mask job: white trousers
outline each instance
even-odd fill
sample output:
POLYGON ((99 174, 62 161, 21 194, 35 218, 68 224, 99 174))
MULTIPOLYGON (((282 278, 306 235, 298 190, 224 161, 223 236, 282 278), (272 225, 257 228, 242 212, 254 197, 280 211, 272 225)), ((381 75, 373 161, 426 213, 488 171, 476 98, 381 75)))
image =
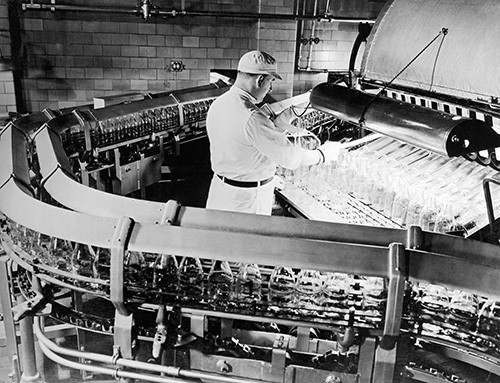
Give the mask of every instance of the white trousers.
POLYGON ((266 215, 271 215, 274 198, 274 192, 275 182, 272 181, 262 186, 247 188, 237 187, 224 183, 215 173, 211 182, 206 207, 208 209, 232 211, 266 215))

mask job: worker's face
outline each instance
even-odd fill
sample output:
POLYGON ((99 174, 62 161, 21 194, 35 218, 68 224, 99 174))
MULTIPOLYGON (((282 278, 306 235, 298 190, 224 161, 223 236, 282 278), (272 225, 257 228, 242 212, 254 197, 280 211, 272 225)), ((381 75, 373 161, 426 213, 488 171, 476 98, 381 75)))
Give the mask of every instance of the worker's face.
POLYGON ((255 96, 257 100, 257 104, 258 103, 262 102, 265 96, 272 91, 272 85, 275 80, 274 76, 268 75, 260 75, 257 79, 257 91, 255 96))

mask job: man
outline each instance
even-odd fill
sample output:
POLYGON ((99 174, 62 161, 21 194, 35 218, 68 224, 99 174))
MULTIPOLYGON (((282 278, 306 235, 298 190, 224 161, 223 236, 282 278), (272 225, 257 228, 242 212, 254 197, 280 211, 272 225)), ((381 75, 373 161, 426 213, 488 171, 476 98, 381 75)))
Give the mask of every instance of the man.
POLYGON ((231 89, 214 101, 208 112, 206 123, 210 145, 212 169, 214 173, 210 188, 206 207, 209 209, 224 210, 270 215, 272 210, 275 184, 273 180, 277 165, 290 169, 332 161, 338 158, 340 147, 338 142, 328 142, 315 150, 308 150, 292 144, 287 138, 283 130, 287 127, 286 118, 277 117, 274 124, 257 106, 272 89, 273 81, 281 78, 277 71, 276 60, 266 52, 256 50, 247 53, 239 60, 237 77, 231 89))

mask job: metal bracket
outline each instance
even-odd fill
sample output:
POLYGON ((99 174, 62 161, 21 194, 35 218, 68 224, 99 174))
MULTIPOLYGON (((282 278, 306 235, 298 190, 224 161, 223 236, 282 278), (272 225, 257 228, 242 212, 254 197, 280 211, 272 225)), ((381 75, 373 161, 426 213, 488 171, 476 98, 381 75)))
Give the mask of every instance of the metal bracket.
POLYGON ((127 316, 131 314, 125 305, 124 300, 124 270, 123 266, 124 262, 124 255, 130 232, 133 226, 133 220, 128 217, 121 217, 116 226, 112 241, 111 249, 110 280, 110 298, 117 311, 122 315, 127 316))
POLYGON ((283 382, 285 373, 287 355, 287 351, 289 347, 289 343, 290 337, 281 334, 277 334, 274 342, 272 351, 271 368, 271 373, 270 380, 274 382, 283 382))
POLYGON ((114 331, 114 347, 113 345, 114 352, 113 359, 115 364, 117 359, 121 357, 129 359, 133 359, 133 350, 134 346, 133 341, 134 341, 132 328, 134 323, 132 315, 122 315, 118 310, 115 312, 114 331), (118 351, 121 354, 117 354, 118 351))
POLYGON ((422 248, 424 241, 424 237, 423 239, 424 234, 420 226, 410 226, 407 231, 407 240, 406 247, 409 249, 422 249, 422 248))
POLYGON ((23 319, 29 315, 35 315, 46 316, 50 314, 52 310, 52 304, 48 303, 46 297, 39 293, 35 293, 35 296, 13 307, 12 308, 13 316, 15 323, 23 319))
POLYGON ((72 112, 75 116, 82 127, 84 131, 85 142, 86 150, 92 150, 91 138, 90 133, 91 128, 89 122, 87 121, 86 120, 81 112, 81 111, 75 109, 72 112))
POLYGON ((57 112, 49 108, 44 108, 42 112, 50 119, 52 119, 60 115, 60 111, 58 109, 57 112))
POLYGON ((297 335, 296 350, 299 351, 308 352, 309 350, 310 334, 311 329, 309 327, 299 326, 297 329, 297 335))
POLYGON ((164 208, 160 223, 162 225, 166 224, 173 225, 177 225, 177 221, 179 213, 181 206, 177 201, 173 200, 169 200, 164 204, 164 208))
POLYGON ((52 310, 52 306, 49 302, 50 298, 44 295, 43 295, 39 280, 36 276, 33 276, 32 281, 32 286, 34 294, 33 298, 27 299, 13 307, 12 306, 13 319, 17 322, 25 318, 26 316, 31 315, 46 316, 50 314, 52 310))
POLYGON ((387 304, 384 329, 380 347, 387 350, 394 348, 400 331, 402 313, 407 270, 405 254, 405 248, 402 244, 396 243, 389 244, 388 262, 389 268, 388 272, 389 276, 389 280, 387 304))

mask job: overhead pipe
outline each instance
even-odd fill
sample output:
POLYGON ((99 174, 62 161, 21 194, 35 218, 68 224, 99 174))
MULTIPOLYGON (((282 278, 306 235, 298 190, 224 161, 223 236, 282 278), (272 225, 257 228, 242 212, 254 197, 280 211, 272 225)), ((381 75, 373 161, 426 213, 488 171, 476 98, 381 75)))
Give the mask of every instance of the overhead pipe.
MULTIPOLYGON (((256 19, 298 20, 311 20, 348 23, 358 23, 362 22, 369 23, 374 23, 375 19, 362 18, 340 17, 336 17, 328 15, 309 15, 287 14, 255 13, 227 12, 200 11, 184 10, 175 10, 167 11, 155 9, 150 16, 160 16, 165 18, 181 16, 202 17, 228 17, 233 18, 256 19)), ((32 2, 28 3, 22 3, 22 9, 25 11, 63 11, 82 12, 123 14, 136 15, 144 13, 135 8, 101 7, 81 5, 51 4, 37 3, 32 2)))
POLYGON ((364 128, 431 151, 443 155, 451 157, 494 148, 500 146, 500 136, 492 128, 482 121, 454 115, 388 98, 378 94, 372 94, 330 83, 324 83, 315 87, 311 92, 310 99, 311 104, 314 108, 336 116, 341 119, 357 124, 364 128))

